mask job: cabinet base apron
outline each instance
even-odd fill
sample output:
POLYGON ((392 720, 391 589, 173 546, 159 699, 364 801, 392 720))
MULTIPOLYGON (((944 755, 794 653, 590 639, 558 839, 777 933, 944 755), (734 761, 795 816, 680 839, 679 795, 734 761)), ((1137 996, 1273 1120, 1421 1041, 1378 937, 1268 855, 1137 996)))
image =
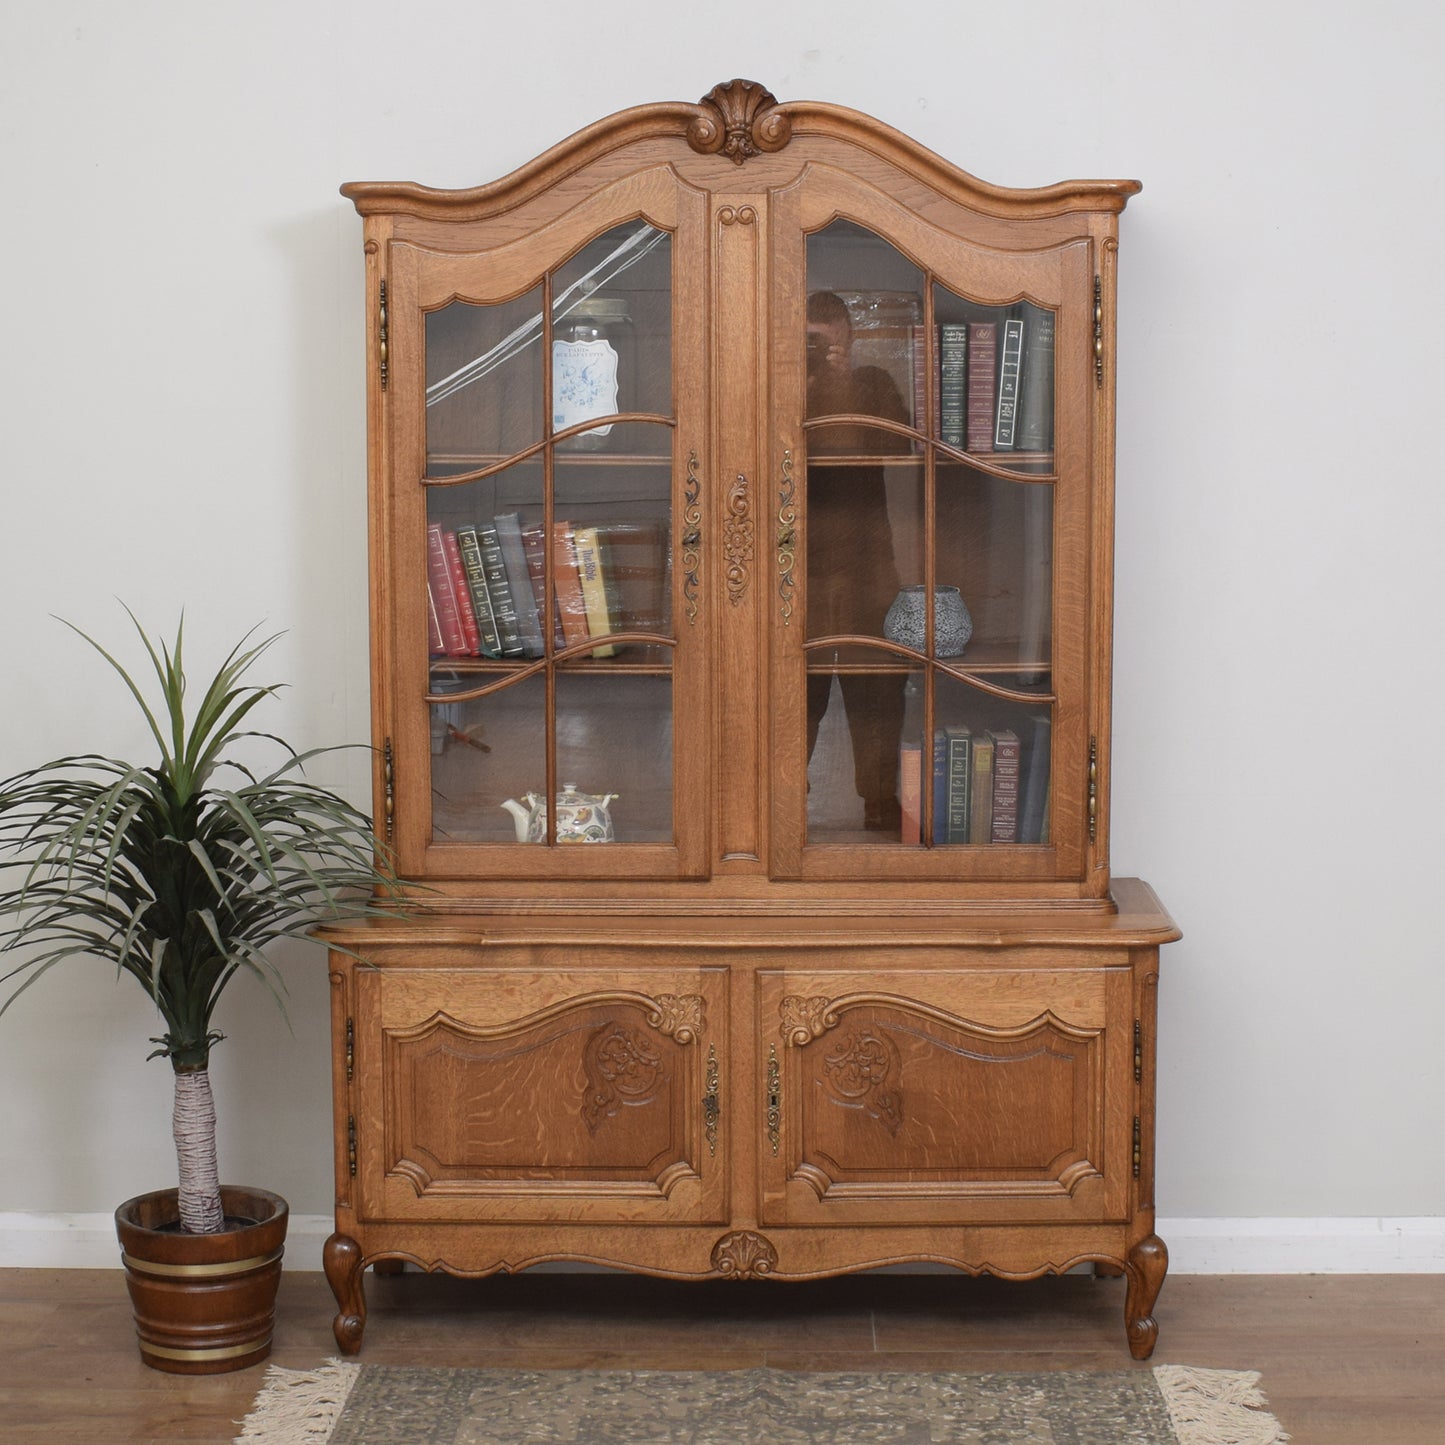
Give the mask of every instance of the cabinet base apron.
POLYGON ((768 1280, 801 1282, 889 1266, 946 1265, 968 1275, 1021 1280, 1061 1274, 1092 1265, 1099 1276, 1125 1276, 1124 1323, 1130 1352, 1137 1360, 1151 1357, 1159 1330, 1152 1313, 1167 1271, 1168 1251, 1163 1241, 1151 1232, 1130 1246, 1117 1228, 1086 1229, 1049 1240, 1059 1251, 1045 1258, 1014 1230, 927 1231, 928 1238, 880 1238, 876 1253, 868 1252, 865 1241, 850 1241, 849 1262, 837 1262, 839 1241, 828 1232, 755 1229, 692 1231, 669 1240, 665 1253, 688 1263, 674 1268, 658 1268, 649 1251, 640 1252, 635 1231, 623 1231, 608 1239, 605 1231, 589 1231, 585 1241, 566 1232, 509 1231, 466 1226, 434 1232, 437 1254, 419 1254, 407 1231, 383 1229, 361 1231, 369 1242, 369 1252, 350 1234, 337 1230, 324 1247, 324 1268, 339 1308, 332 1327, 340 1351, 351 1356, 360 1352, 367 1319, 364 1272, 369 1265, 384 1274, 405 1265, 465 1278, 479 1278, 559 1262, 615 1268, 660 1278, 702 1282, 717 1280, 768 1280), (399 1232, 408 1237, 394 1242, 388 1237, 399 1232))

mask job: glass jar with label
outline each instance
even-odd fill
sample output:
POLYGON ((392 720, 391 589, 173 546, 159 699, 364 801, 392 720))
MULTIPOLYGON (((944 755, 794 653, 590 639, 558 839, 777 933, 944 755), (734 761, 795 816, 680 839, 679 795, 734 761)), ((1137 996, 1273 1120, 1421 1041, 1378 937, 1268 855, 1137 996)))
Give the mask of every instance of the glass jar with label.
MULTIPOLYGON (((596 417, 609 417, 628 409, 634 377, 633 330, 625 299, 593 295, 573 305, 553 325, 553 432, 559 432, 596 417)), ((558 444, 572 450, 603 450, 614 437, 614 426, 610 423, 579 433, 558 444)))

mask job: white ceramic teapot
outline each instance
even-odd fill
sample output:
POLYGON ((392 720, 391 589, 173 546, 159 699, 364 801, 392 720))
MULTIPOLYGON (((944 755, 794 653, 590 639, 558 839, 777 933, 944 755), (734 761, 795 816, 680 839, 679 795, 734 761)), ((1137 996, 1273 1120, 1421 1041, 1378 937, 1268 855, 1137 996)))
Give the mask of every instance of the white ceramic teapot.
MULTIPOLYGON (((614 831, 608 805, 618 794, 592 795, 580 791, 574 783, 564 783, 557 796, 556 840, 560 843, 589 843, 614 841, 614 831)), ((517 841, 534 843, 545 841, 547 826, 547 810, 545 801, 539 794, 528 792, 521 801, 509 799, 499 805, 513 816, 517 841)))

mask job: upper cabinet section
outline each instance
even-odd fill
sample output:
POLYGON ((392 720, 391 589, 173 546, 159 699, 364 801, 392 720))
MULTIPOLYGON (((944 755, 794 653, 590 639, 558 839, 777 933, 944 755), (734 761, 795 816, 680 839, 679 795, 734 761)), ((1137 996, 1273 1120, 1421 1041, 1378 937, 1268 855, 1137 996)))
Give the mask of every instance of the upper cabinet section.
POLYGON ((779 881, 976 893, 1098 898, 1106 891, 1115 228, 1134 181, 1074 182, 1021 191, 986 185, 883 124, 835 106, 778 102, 759 85, 735 80, 694 104, 646 105, 598 122, 504 179, 469 190, 364 182, 342 188, 366 219, 377 815, 404 873, 452 895, 483 897, 521 882, 599 895, 682 883, 726 897, 779 881))

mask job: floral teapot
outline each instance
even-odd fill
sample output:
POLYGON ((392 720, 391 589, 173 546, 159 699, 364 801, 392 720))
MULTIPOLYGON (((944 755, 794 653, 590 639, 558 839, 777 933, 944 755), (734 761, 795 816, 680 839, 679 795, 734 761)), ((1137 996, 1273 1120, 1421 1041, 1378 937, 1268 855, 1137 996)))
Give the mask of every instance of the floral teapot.
MULTIPOLYGON (((614 841, 614 831, 608 805, 618 794, 592 795, 580 791, 574 783, 564 783, 557 796, 556 840, 560 843, 589 843, 614 841)), ((530 792, 523 795, 522 802, 510 798, 499 805, 513 816, 517 841, 534 843, 545 841, 547 829, 547 809, 545 801, 540 795, 530 792)))

